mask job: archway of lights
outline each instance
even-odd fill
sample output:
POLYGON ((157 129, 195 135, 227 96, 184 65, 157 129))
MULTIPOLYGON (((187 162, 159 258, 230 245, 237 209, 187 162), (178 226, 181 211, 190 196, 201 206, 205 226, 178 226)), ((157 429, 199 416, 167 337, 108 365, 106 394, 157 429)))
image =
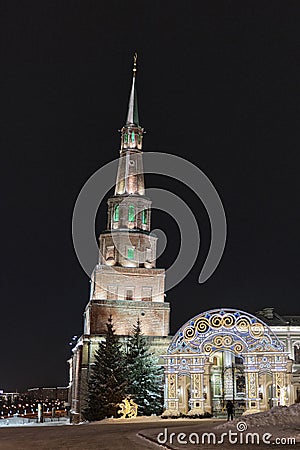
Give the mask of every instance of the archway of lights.
POLYGON ((230 399, 234 401, 236 405, 242 405, 240 410, 250 413, 265 410, 274 405, 288 405, 290 395, 289 391, 291 382, 291 367, 292 363, 278 338, 266 324, 253 315, 242 311, 230 309, 216 309, 199 314, 190 320, 180 328, 170 343, 167 354, 163 356, 165 360, 165 410, 164 415, 177 415, 181 412, 191 414, 200 414, 224 410, 226 400, 230 399))

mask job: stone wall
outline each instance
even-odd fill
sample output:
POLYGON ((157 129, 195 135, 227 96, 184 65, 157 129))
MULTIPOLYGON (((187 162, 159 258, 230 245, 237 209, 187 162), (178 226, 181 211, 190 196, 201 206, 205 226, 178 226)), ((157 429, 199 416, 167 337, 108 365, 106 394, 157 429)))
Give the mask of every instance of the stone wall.
POLYGON ((131 333, 133 325, 135 325, 138 318, 140 319, 143 333, 148 336, 167 336, 169 332, 170 304, 166 302, 162 303, 158 302, 145 301, 115 300, 91 300, 87 306, 85 313, 85 333, 90 334, 105 334, 106 330, 106 321, 111 314, 116 334, 121 335, 127 335, 131 333))
POLYGON ((94 269, 93 277, 92 298, 95 299, 106 300, 104 299, 122 300, 126 299, 126 293, 127 289, 133 289, 133 300, 137 300, 141 301, 143 298, 143 288, 147 287, 151 289, 151 300, 154 302, 164 302, 164 289, 165 273, 164 269, 125 268, 123 267, 110 267, 103 265, 99 265, 94 269), (112 292, 112 287, 115 287, 115 293, 112 292), (114 293, 114 298, 110 297, 114 293))

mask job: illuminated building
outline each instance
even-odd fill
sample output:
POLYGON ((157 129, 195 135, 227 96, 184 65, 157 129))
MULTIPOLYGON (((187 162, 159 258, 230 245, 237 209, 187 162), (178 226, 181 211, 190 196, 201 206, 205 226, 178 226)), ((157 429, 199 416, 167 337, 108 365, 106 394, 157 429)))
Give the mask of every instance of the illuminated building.
POLYGON ((265 411, 273 406, 288 406, 299 400, 299 376, 298 372, 300 360, 294 357, 299 353, 300 317, 294 317, 294 326, 291 317, 283 319, 277 313, 277 321, 273 318, 274 326, 269 326, 261 319, 267 319, 266 313, 271 324, 272 308, 267 308, 254 316, 243 311, 222 308, 198 314, 179 329, 173 338, 165 355, 165 416, 175 416, 182 413, 191 415, 209 413, 215 415, 222 414, 227 400, 233 400, 237 414, 265 411))
POLYGON ((133 74, 126 124, 121 128, 121 145, 115 192, 114 196, 108 199, 108 212, 107 229, 99 236, 99 263, 95 268, 92 275, 90 299, 84 311, 84 332, 77 342, 73 350, 73 356, 70 361, 70 398, 71 410, 75 416, 81 412, 94 353, 105 334, 108 318, 111 314, 116 334, 125 339, 131 333, 133 325, 140 319, 143 334, 147 339, 153 352, 159 355, 165 352, 166 346, 169 342, 169 322, 170 306, 165 300, 165 270, 156 268, 156 247, 157 237, 151 234, 151 200, 145 196, 145 191, 142 156, 142 140, 144 131, 139 122, 136 87, 136 59, 134 63, 133 74))
POLYGON ((111 315, 117 335, 125 340, 139 317, 141 321, 142 330, 156 355, 163 355, 159 362, 165 367, 165 415, 213 413, 218 416, 224 409, 224 403, 229 399, 234 400, 237 413, 263 411, 274 405, 287 405, 300 400, 300 317, 281 317, 270 308, 258 312, 256 317, 246 312, 224 308, 199 314, 184 325, 173 337, 169 335, 170 306, 164 299, 164 286, 165 270, 156 268, 156 237, 150 234, 151 226, 151 201, 145 194, 142 155, 142 141, 144 131, 139 122, 136 89, 136 66, 135 62, 126 123, 121 130, 121 145, 118 171, 114 196, 108 199, 108 215, 107 228, 99 237, 99 262, 92 273, 90 298, 84 313, 84 332, 75 345, 70 363, 69 401, 73 415, 79 417, 86 397, 87 383, 93 362, 94 353, 105 334, 107 318, 111 315))

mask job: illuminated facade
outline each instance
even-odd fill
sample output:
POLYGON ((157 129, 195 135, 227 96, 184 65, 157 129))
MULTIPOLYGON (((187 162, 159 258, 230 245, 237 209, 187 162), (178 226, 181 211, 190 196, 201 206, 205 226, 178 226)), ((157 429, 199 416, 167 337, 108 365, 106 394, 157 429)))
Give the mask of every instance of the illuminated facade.
POLYGON ((139 123, 136 88, 136 59, 134 60, 133 76, 126 123, 121 130, 121 148, 114 196, 108 199, 108 210, 107 229, 99 235, 99 262, 92 273, 90 298, 84 313, 84 332, 73 349, 73 356, 69 361, 70 367, 69 400, 73 416, 79 415, 82 410, 87 391, 87 384, 95 352, 100 341, 105 337, 107 318, 111 315, 116 333, 122 339, 126 340, 138 318, 140 319, 143 333, 151 347, 152 352, 158 355, 163 354, 170 340, 169 334, 170 308, 169 303, 165 302, 165 270, 156 268, 156 249, 157 237, 151 234, 151 201, 145 194, 142 154, 143 129, 139 123))
POLYGON ((164 300, 165 270, 156 268, 156 237, 151 234, 151 201, 145 194, 142 154, 143 129, 139 123, 136 89, 136 65, 135 61, 126 123, 121 130, 120 156, 114 196, 108 199, 108 213, 107 228, 99 237, 99 261, 92 274, 90 298, 84 313, 84 331, 73 349, 73 354, 70 360, 69 402, 73 415, 79 417, 87 394, 87 383, 98 344, 104 338, 107 319, 111 314, 117 335, 125 340, 139 317, 143 332, 154 353, 161 357, 160 361, 165 370, 165 415, 194 414, 208 412, 217 415, 223 411, 226 400, 234 400, 236 413, 263 411, 274 405, 287 405, 300 400, 300 316, 280 317, 271 307, 257 313, 256 317, 241 311, 226 309, 220 309, 200 314, 186 323, 173 338, 169 335, 170 305, 164 300))
MULTIPOLYGON (((291 353, 270 327, 259 318, 245 312, 229 309, 219 309, 202 313, 187 322, 174 336, 165 355, 165 410, 164 415, 177 415, 181 413, 194 415, 208 412, 218 416, 223 410, 227 400, 234 400, 237 413, 252 413, 266 410, 273 406, 282 405, 290 405, 296 401, 299 387, 296 366, 293 374, 293 361, 291 353)), ((295 330, 294 343, 295 348, 300 334, 300 326, 295 330)), ((287 324, 284 328, 283 338, 287 338, 287 324)))

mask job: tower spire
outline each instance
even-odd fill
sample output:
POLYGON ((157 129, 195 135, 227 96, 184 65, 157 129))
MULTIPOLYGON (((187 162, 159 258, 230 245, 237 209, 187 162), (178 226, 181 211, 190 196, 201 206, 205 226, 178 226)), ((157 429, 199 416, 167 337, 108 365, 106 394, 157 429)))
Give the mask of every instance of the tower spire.
POLYGON ((116 184, 115 195, 139 195, 143 196, 145 192, 144 181, 142 158, 142 141, 144 129, 140 126, 139 122, 136 87, 137 57, 137 53, 135 53, 133 60, 133 72, 132 83, 129 101, 127 119, 126 123, 121 130, 121 142, 120 157, 116 184))
POLYGON ((126 124, 122 127, 121 132, 121 155, 125 154, 128 150, 133 151, 142 151, 142 141, 144 129, 140 125, 139 121, 138 108, 137 95, 136 84, 137 62, 137 53, 135 53, 133 59, 133 71, 131 88, 129 100, 127 117, 126 124))
POLYGON ((137 97, 136 87, 135 82, 137 70, 137 53, 135 53, 133 59, 133 71, 132 84, 130 96, 129 100, 128 111, 127 117, 126 126, 131 125, 139 126, 138 108, 137 97))

